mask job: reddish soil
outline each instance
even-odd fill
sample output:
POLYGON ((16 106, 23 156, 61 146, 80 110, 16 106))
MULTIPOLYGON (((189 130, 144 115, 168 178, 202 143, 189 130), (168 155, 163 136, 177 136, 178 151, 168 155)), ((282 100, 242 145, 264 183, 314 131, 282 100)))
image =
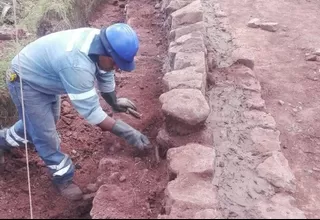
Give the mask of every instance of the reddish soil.
MULTIPOLYGON (((126 181, 118 184, 124 192, 133 190, 136 194, 127 197, 135 196, 135 203, 126 211, 128 215, 137 218, 155 218, 162 210, 162 200, 163 192, 168 180, 167 170, 165 160, 156 165, 154 150, 141 153, 115 136, 107 132, 101 132, 99 128, 90 125, 80 117, 70 105, 67 99, 63 96, 62 117, 58 124, 58 129, 62 136, 62 151, 71 155, 76 166, 75 182, 87 193, 86 186, 91 183, 95 183, 98 176, 98 166, 101 158, 108 157, 119 160, 120 170, 113 167, 107 168, 106 173, 118 172, 126 177, 126 181)), ((137 9, 132 11, 132 15, 138 19, 139 26, 134 26, 141 40, 141 50, 137 60, 137 69, 131 73, 122 73, 117 75, 117 92, 119 97, 127 97, 135 102, 139 110, 143 115, 140 120, 124 113, 117 113, 112 117, 119 118, 146 134, 153 143, 159 128, 162 124, 161 108, 158 98, 161 93, 162 56, 165 50, 165 45, 154 44, 164 38, 160 26, 156 25, 162 23, 160 16, 155 16, 159 13, 154 8, 155 1, 146 0, 142 1, 132 0, 131 4, 137 9), (143 16, 139 17, 139 9, 143 8, 143 16)), ((70 202, 57 194, 50 181, 43 163, 34 151, 30 150, 29 157, 34 218, 90 218, 89 214, 93 201, 70 202)), ((6 154, 6 161, 0 179, 0 218, 30 218, 26 165, 23 148, 10 153, 6 154)), ((125 21, 124 9, 110 3, 100 5, 97 12, 90 21, 90 25, 99 28, 120 21, 125 21)), ((100 100, 104 110, 110 113, 110 109, 105 102, 100 100)))

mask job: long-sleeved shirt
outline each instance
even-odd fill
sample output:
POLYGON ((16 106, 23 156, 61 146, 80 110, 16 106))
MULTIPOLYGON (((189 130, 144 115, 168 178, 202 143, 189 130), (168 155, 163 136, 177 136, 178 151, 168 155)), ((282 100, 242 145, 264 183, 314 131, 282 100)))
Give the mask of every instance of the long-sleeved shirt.
POLYGON ((50 34, 40 38, 26 46, 12 61, 11 68, 27 83, 34 89, 43 93, 56 95, 67 94, 78 113, 91 124, 100 124, 107 116, 100 106, 99 99, 95 86, 96 81, 100 92, 108 93, 115 90, 115 85, 114 72, 109 72, 101 71, 95 62, 92 61, 88 55, 91 44, 96 35, 99 35, 100 30, 92 28, 80 28, 76 29, 63 31, 50 34))

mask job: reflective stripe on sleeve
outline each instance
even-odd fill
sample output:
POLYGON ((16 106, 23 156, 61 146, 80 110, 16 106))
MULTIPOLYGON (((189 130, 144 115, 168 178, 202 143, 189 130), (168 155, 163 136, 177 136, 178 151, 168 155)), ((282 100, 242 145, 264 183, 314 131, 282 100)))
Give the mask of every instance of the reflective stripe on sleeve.
POLYGON ((96 94, 96 89, 94 88, 91 90, 83 93, 77 94, 71 94, 69 93, 68 95, 71 100, 84 100, 91 97, 95 96, 97 93, 96 94))

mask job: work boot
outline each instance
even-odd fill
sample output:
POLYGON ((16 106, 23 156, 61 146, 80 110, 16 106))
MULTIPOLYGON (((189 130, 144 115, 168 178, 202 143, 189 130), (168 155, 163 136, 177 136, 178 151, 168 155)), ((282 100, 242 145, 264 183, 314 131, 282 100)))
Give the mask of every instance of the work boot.
POLYGON ((81 190, 76 184, 71 181, 69 181, 69 182, 61 184, 56 184, 56 186, 61 195, 66 198, 74 201, 82 199, 82 196, 83 194, 81 190))

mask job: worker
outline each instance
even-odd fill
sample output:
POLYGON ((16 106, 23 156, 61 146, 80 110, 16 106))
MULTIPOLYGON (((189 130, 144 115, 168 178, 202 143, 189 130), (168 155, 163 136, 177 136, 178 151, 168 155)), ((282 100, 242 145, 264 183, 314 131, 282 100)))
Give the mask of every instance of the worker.
POLYGON ((101 29, 89 28, 79 28, 52 33, 42 37, 27 45, 12 60, 7 76, 7 84, 10 95, 19 113, 20 120, 11 127, 0 131, 0 150, 9 150, 15 147, 24 146, 24 130, 22 100, 20 89, 20 76, 22 80, 22 85, 27 141, 33 144, 38 154, 49 169, 53 184, 63 196, 71 200, 78 200, 82 198, 82 191, 73 180, 75 168, 69 156, 60 150, 60 139, 56 129, 56 124, 60 116, 60 95, 67 94, 72 104, 79 114, 90 124, 99 126, 102 131, 108 131, 125 140, 128 144, 141 150, 149 148, 150 143, 147 137, 123 121, 114 119, 106 114, 102 109, 99 102, 99 93, 115 112, 125 112, 130 108, 136 110, 135 104, 127 98, 117 98, 115 90, 115 76, 114 71, 125 71, 130 72, 135 69, 135 57, 139 49, 139 40, 136 33, 129 25, 122 23, 117 23, 101 29))

